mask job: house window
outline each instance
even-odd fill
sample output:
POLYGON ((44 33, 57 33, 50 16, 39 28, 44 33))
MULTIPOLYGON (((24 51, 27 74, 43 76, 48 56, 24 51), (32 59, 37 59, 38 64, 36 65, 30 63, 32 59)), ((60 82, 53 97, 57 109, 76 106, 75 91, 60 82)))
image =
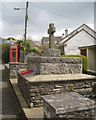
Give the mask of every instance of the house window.
POLYGON ((81 49, 81 55, 87 56, 87 49, 81 49))

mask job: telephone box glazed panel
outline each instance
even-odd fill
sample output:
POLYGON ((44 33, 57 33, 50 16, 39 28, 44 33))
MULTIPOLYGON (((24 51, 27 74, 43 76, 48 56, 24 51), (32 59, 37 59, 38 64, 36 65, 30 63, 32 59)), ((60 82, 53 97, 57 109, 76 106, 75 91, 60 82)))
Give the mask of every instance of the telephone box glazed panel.
POLYGON ((10 62, 18 62, 18 46, 14 44, 11 44, 10 47, 10 62))

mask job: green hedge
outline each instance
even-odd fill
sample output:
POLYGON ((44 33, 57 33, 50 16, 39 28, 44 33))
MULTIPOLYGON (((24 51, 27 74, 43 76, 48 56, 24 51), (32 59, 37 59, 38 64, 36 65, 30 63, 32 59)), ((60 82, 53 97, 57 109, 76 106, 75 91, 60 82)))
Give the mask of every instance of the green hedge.
POLYGON ((88 64, 87 57, 86 57, 82 55, 61 55, 61 57, 81 57, 82 59, 82 69, 83 73, 86 73, 88 69, 88 64))
POLYGON ((4 63, 8 63, 9 61, 9 53, 10 45, 8 44, 3 44, 2 47, 2 62, 4 63))

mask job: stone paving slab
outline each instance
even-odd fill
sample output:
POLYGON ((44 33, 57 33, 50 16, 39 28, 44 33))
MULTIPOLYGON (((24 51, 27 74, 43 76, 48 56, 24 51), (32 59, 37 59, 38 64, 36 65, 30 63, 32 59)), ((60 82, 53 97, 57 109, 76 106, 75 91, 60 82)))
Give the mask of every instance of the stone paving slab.
POLYGON ((43 107, 33 107, 35 108, 27 109, 23 108, 24 112, 25 112, 27 117, 30 119, 31 118, 36 118, 44 120, 43 119, 43 107))
POLYGON ((53 95, 46 95, 42 97, 44 100, 56 110, 56 114, 67 113, 67 112, 78 111, 82 110, 95 109, 96 105, 95 107, 95 101, 94 101, 79 94, 75 92, 67 92, 65 93, 53 95))
POLYGON ((41 82, 55 81, 60 81, 64 80, 62 81, 75 80, 86 80, 84 79, 88 80, 87 79, 93 80, 91 79, 96 79, 96 76, 89 75, 85 74, 62 74, 48 75, 39 75, 33 76, 32 73, 28 73, 30 74, 24 75, 25 79, 29 81, 30 82, 37 82, 41 81, 39 82, 43 81, 41 82))
POLYGON ((87 73, 91 75, 95 75, 96 77, 96 70, 88 70, 87 73))

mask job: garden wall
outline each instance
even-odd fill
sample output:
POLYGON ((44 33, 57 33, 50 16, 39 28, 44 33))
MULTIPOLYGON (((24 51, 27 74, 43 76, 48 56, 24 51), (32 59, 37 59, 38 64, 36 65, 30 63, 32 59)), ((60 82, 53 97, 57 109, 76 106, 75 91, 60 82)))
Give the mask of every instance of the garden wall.
MULTIPOLYGON (((42 104, 41 96, 46 95, 55 94, 59 93, 72 92, 72 91, 75 92, 79 93, 85 96, 86 97, 91 98, 95 98, 96 96, 96 77, 92 77, 90 80, 90 78, 84 79, 69 79, 65 80, 64 81, 63 76, 61 80, 57 79, 55 80, 51 80, 53 81, 49 80, 45 81, 41 80, 36 81, 36 77, 35 79, 33 75, 33 80, 29 77, 27 78, 23 76, 21 76, 18 72, 18 84, 21 91, 29 107, 33 106, 32 105, 36 107, 37 106, 41 106, 42 104)), ((36 76, 37 77, 40 75, 36 76)), ((42 77, 43 79, 43 76, 42 77)))
POLYGON ((20 69, 27 69, 27 64, 26 63, 12 62, 8 63, 10 64, 5 64, 5 68, 7 71, 9 75, 9 78, 17 78, 17 71, 20 69))

